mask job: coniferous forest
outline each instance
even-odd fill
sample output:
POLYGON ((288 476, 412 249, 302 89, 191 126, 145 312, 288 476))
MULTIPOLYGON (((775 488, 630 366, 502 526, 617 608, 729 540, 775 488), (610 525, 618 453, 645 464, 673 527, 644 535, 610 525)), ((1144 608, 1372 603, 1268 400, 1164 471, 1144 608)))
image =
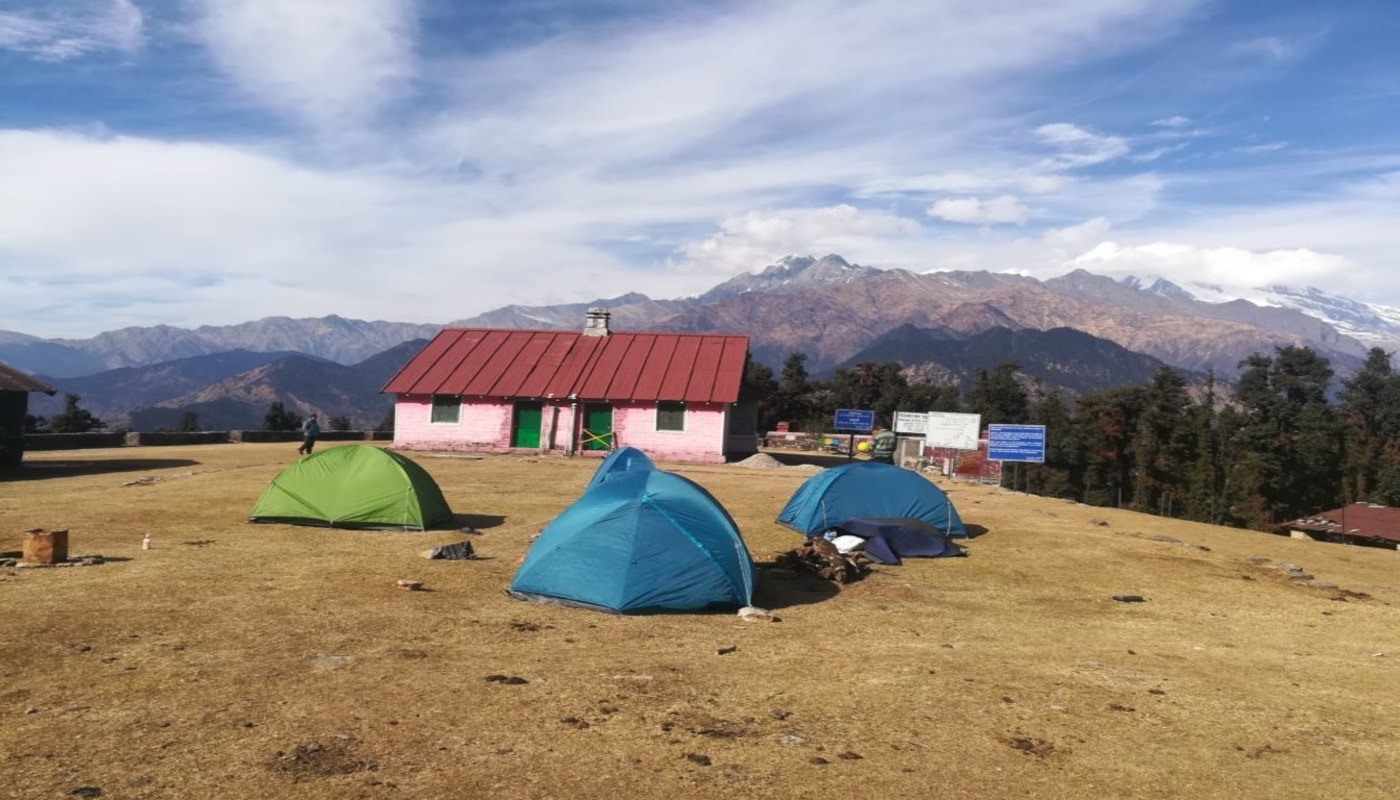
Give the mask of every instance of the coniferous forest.
POLYGON ((828 431, 836 408, 873 409, 879 422, 889 423, 895 411, 956 411, 981 414, 981 422, 1046 425, 1046 463, 1008 465, 1002 480, 1010 487, 1036 494, 1216 524, 1259 529, 1356 501, 1400 506, 1400 381, 1385 350, 1372 348, 1361 370, 1338 381, 1329 362, 1307 347, 1278 347, 1272 355, 1255 354, 1241 362, 1239 380, 1231 387, 1210 377, 1194 383, 1173 369, 1161 368, 1145 383, 1071 398, 1062 391, 1024 380, 1013 362, 978 371, 970 388, 907 380, 899 363, 860 363, 822 382, 808 376, 803 353, 790 354, 777 375, 762 365, 750 362, 746 384, 758 402, 760 430, 772 430, 776 421, 787 420, 795 431, 828 431))

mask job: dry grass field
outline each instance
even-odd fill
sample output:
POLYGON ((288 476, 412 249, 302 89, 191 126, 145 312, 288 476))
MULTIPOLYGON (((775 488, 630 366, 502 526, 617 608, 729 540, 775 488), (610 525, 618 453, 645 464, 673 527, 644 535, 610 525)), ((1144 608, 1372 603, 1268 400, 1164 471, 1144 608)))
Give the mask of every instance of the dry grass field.
MULTIPOLYGON (((70 555, 103 554, 102 566, 0 570, 0 798, 644 798, 1397 798, 1400 783, 1400 553, 1300 541, 1041 499, 974 484, 942 483, 966 522, 986 531, 966 544, 970 558, 907 561, 840 588, 813 578, 767 577, 757 598, 778 620, 745 623, 732 613, 629 617, 516 601, 503 593, 532 535, 579 494, 597 462, 546 457, 416 458, 438 480, 481 560, 427 561, 421 551, 465 537, 457 531, 356 532, 244 522, 261 489, 296 453, 291 443, 29 453, 24 469, 0 482, 0 551, 18 551, 27 528, 70 529, 70 555), (422 580, 423 591, 402 590, 399 579, 422 580), (1142 595, 1142 603, 1117 603, 1112 595, 1142 595)), ((809 471, 659 464, 699 482, 730 509, 758 563, 800 542, 771 520, 809 471)))

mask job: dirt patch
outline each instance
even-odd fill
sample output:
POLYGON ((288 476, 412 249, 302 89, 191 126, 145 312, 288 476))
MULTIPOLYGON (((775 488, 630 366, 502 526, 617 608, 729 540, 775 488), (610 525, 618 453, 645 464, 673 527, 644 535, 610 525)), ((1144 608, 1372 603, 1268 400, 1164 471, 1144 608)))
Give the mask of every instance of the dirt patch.
POLYGON ((1030 756, 1043 759, 1059 752, 1054 744, 1046 740, 1037 737, 1023 736, 1011 736, 1002 740, 1014 750, 1030 756))
POLYGON ((297 745, 285 751, 280 751, 267 762, 268 768, 277 773, 288 776, 296 780, 353 774, 359 772, 374 772, 378 770, 377 765, 356 755, 349 741, 337 739, 327 742, 316 742, 297 745))

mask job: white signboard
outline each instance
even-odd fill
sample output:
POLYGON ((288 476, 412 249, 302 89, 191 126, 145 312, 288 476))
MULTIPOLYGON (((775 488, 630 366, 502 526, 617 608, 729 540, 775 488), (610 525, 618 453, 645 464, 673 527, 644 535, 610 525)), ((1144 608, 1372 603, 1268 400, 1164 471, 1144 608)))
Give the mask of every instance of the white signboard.
POLYGON ((925 446, 932 448, 952 448, 962 450, 977 450, 979 446, 980 422, 980 414, 974 414, 943 412, 928 412, 926 416, 925 446))
POLYGON ((895 412, 893 429, 896 434, 926 434, 927 414, 919 412, 895 412))

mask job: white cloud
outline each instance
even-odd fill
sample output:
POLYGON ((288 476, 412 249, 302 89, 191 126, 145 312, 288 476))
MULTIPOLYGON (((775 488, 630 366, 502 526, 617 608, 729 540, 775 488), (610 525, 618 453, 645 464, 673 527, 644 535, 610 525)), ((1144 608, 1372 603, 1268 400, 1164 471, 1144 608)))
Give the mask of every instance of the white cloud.
POLYGON ((1065 266, 1070 269, 1082 268, 1094 273, 1118 277, 1129 275, 1144 276, 1165 276, 1177 281, 1246 287, 1325 285, 1329 276, 1354 268, 1354 263, 1339 255, 1318 252, 1305 248, 1258 252, 1236 247, 1206 247, 1188 244, 1162 242, 1126 247, 1115 242, 1104 242, 1070 261, 1065 266))
POLYGON ((1048 168, 1068 169, 1099 164, 1114 160, 1128 153, 1130 148, 1126 140, 1121 137, 1096 134, 1075 125, 1067 123, 1053 123, 1040 126, 1033 132, 1042 142, 1058 148, 1060 152, 1045 162, 1048 168))
MULTIPOLYGON (((1396 253, 1400 251, 1400 232, 1393 223, 1400 215, 1400 172, 1384 173, 1385 167, 1395 170, 1395 158, 1383 155, 1367 158, 1343 157, 1332 160, 1310 158, 1302 162, 1242 167, 1230 172, 1210 172, 1210 181, 1191 188, 1205 197, 1218 190, 1248 185, 1255 196, 1274 198, 1274 202, 1233 206, 1201 206, 1203 213, 1172 217, 1167 221, 1139 221, 1130 230, 1118 225, 1115 238, 1132 245, 1166 242, 1188 243, 1204 249, 1240 249, 1256 253, 1289 252, 1318 254, 1331 268, 1302 275, 1296 282, 1311 279, 1316 286, 1363 301, 1400 306, 1400 270, 1395 270, 1396 253), (1339 182, 1337 176, 1366 175, 1362 178, 1339 182), (1307 187, 1301 196, 1296 187, 1307 187)), ((1276 283, 1289 282, 1286 275, 1276 283)))
POLYGON ((144 40, 142 12, 129 0, 98 0, 82 3, 76 13, 62 13, 60 9, 48 8, 32 13, 0 12, 0 48, 28 54, 42 61, 60 62, 97 52, 113 51, 130 52, 140 49, 144 40))
MULTIPOLYGON (((809 248, 851 254, 878 252, 880 243, 917 233, 917 222, 844 206, 734 215, 711 241, 691 245, 689 269, 641 270, 608 253, 601 240, 635 239, 638 224, 689 221, 702 211, 719 216, 717 199, 737 184, 679 177, 653 194, 638 187, 535 180, 526 186, 441 184, 375 171, 312 170, 250 150, 212 144, 172 143, 122 137, 90 138, 70 133, 0 131, 0 262, 7 266, 0 283, 0 327, 51 336, 152 324, 225 324, 272 315, 306 316, 333 313, 362 318, 445 322, 511 303, 559 303, 641 289, 661 298, 702 290, 733 274, 809 248)), ((772 176, 731 176, 765 185, 772 176)))
POLYGON ((1154 120, 1150 125, 1173 129, 1181 128, 1189 124, 1191 120, 1187 117, 1180 115, 1173 116, 1154 120))
POLYGON ((1059 192, 1069 184, 1070 180, 1058 175, 1048 174, 1026 173, 1018 177, 1015 184, 1029 194, 1049 194, 1059 192))
POLYGON ((393 183, 307 170, 249 151, 215 145, 165 142, 120 137, 86 138, 74 134, 0 131, 0 170, 9 178, 0 185, 0 249, 24 254, 38 264, 66 262, 86 274, 123 273, 136 269, 201 271, 201 264, 240 272, 266 268, 276 274, 289 261, 310 255, 317 246, 349 233, 362 214, 392 213, 398 197, 393 183))
POLYGON ((1034 195, 1052 194, 1062 191, 1071 181, 1061 174, 1040 172, 1035 170, 1017 170, 1002 168, 984 168, 974 170, 964 169, 917 175, 899 175, 863 180, 861 192, 868 195, 908 192, 931 193, 989 193, 1012 190, 1034 195))
MULTIPOLYGON (((70 133, 0 132, 0 263, 7 265, 0 293, 0 320, 29 319, 23 329, 54 335, 64 328, 90 325, 94 309, 101 309, 103 329, 165 321, 181 324, 227 323, 277 314, 300 316, 333 312, 370 319, 400 316, 439 322, 461 317, 464 293, 499 304, 527 299, 538 287, 528 286, 511 300, 507 281, 490 273, 515 264, 566 263, 588 270, 603 260, 579 247, 557 242, 557 231, 538 225, 539 240, 512 223, 456 225, 452 215, 485 208, 476 198, 429 184, 415 184, 379 174, 310 170, 248 150, 208 144, 171 143, 120 137, 88 139, 70 133)), ((570 276, 556 276, 552 284, 574 288, 570 276)))
POLYGON ((1073 183, 1070 190, 1050 197, 1037 198, 1037 219, 1049 224, 1059 224, 1103 216, 1117 226, 1139 224, 1161 209, 1164 203, 1163 197, 1170 184, 1168 178, 1157 173, 1147 172, 1109 178, 1083 179, 1073 183))
POLYGON ((1008 223, 1024 225, 1029 217, 1029 210, 1014 197, 1008 194, 990 199, 970 198, 952 198, 940 200, 929 207, 926 212, 929 216, 947 221, 968 224, 1004 224, 1008 223))
POLYGON ((1243 41, 1237 43, 1231 47, 1231 52, 1238 55, 1247 57, 1258 58, 1271 62, 1278 62, 1290 60, 1299 54, 1303 48, 1296 43, 1274 36, 1266 36, 1243 41))
POLYGON ((215 62, 251 100, 288 116, 324 129, 365 123, 403 93, 415 73, 414 38, 417 20, 414 0, 199 0, 198 34, 215 62))
POLYGON ((862 211, 852 206, 844 204, 825 208, 800 208, 738 214, 723 220, 717 233, 705 239, 687 244, 682 251, 686 260, 683 269, 708 275, 727 277, 766 266, 791 253, 839 253, 854 261, 879 251, 885 242, 917 236, 921 228, 916 221, 881 212, 862 211))
POLYGON ((1093 245, 1103 241, 1113 227, 1105 217, 1096 217, 1076 225, 1050 230, 1044 234, 1043 240, 1053 251, 1060 252, 1080 253, 1093 245))
POLYGON ((1289 144, 1285 142, 1272 142, 1254 145, 1242 146, 1234 149, 1238 152, 1254 155, 1274 152, 1286 148, 1289 144))
POLYGON ((1172 153, 1181 151, 1188 146, 1185 142, 1172 145, 1157 147, 1152 150, 1134 154, 1128 158, 1134 163, 1150 163, 1172 153))

